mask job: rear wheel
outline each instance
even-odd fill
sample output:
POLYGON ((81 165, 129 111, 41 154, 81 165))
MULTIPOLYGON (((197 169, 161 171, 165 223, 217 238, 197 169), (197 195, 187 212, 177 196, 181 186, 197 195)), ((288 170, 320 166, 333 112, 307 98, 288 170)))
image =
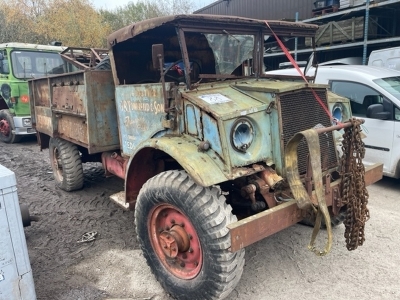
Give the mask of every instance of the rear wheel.
POLYGON ((19 141, 21 137, 22 136, 16 135, 13 132, 15 129, 13 118, 9 110, 7 109, 3 109, 5 110, 0 110, 0 140, 6 143, 15 143, 19 141))
POLYGON ((225 201, 218 188, 207 188, 197 185, 184 171, 166 171, 152 178, 143 186, 138 197, 135 210, 135 224, 140 245, 149 266, 154 274, 165 290, 178 299, 223 299, 231 293, 240 279, 244 264, 244 249, 233 253, 228 250, 231 244, 227 225, 238 220, 231 214, 231 208, 225 201))
POLYGON ((83 186, 83 171, 80 153, 79 152, 77 146, 67 141, 63 140, 59 138, 51 138, 49 145, 50 160, 52 167, 55 180, 58 187, 66 191, 71 191, 81 189, 83 186))

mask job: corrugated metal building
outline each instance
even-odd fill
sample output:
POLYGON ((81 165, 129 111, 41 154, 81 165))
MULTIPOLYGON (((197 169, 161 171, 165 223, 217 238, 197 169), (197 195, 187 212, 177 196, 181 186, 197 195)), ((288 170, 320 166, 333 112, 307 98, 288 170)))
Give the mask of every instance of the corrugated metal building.
MULTIPOLYGON (((398 19, 400 12, 400 0, 371 0, 367 10, 366 0, 220 0, 194 12, 198 14, 232 15, 269 20, 295 20, 297 11, 299 21, 316 24, 322 27, 317 34, 317 60, 321 62, 346 57, 354 56, 363 57, 364 63, 372 50, 400 46, 400 23, 398 19)), ((280 62, 287 62, 287 58, 280 50, 275 53, 266 53, 264 61, 268 69, 277 68, 280 62)), ((300 60, 307 60, 312 49, 309 44, 308 47, 290 52, 300 60)))
POLYGON ((306 19, 312 17, 312 9, 314 9, 314 4, 315 0, 220 0, 209 5, 194 12, 196 14, 235 15, 245 17, 269 20, 277 20, 281 19, 290 20, 295 20, 296 11, 299 13, 299 19, 306 19))

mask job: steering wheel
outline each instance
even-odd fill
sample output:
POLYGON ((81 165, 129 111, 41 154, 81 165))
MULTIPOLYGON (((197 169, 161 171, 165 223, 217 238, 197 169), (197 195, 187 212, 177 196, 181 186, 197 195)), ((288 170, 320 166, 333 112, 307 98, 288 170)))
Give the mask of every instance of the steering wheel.
MULTIPOLYGON (((174 80, 179 83, 180 82, 184 82, 185 80, 185 75, 183 74, 180 76, 174 76, 166 73, 169 71, 176 65, 183 61, 183 59, 180 59, 176 61, 168 66, 168 68, 166 68, 163 74, 167 77, 168 77, 174 80)), ((198 62, 194 61, 190 63, 194 64, 193 65, 193 69, 195 64, 198 68, 198 73, 202 72, 201 71, 201 68, 198 62)), ((185 70, 183 69, 182 70, 185 74, 185 70)))
POLYGON ((166 74, 170 69, 176 65, 181 62, 183 62, 183 59, 180 59, 174 62, 175 63, 170 64, 168 68, 165 69, 164 74, 165 76, 166 74))

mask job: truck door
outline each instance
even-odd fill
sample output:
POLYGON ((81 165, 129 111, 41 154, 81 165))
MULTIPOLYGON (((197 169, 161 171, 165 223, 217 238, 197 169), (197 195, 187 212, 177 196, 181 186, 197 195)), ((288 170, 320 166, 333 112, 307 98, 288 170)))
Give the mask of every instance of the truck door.
MULTIPOLYGON (((332 92, 333 92, 346 97, 350 99, 352 112, 353 116, 366 120, 362 127, 366 137, 362 140, 365 144, 366 152, 364 161, 367 163, 373 163, 380 162, 384 163, 383 172, 387 174, 393 172, 391 164, 393 149, 393 141, 395 134, 395 123, 393 119, 385 120, 380 120, 365 117, 368 106, 372 104, 383 103, 384 99, 377 91, 366 85, 357 82, 341 81, 332 80, 330 84, 332 92)), ((385 100, 390 105, 391 101, 385 100)))
MULTIPOLYGON (((122 151, 124 155, 132 155, 135 151, 140 143, 161 133, 167 131, 163 126, 162 120, 165 116, 164 109, 164 101, 162 83, 150 83, 148 84, 137 84, 116 86, 116 99, 118 119, 122 151)), ((167 90, 171 89, 171 83, 166 83, 167 90)))

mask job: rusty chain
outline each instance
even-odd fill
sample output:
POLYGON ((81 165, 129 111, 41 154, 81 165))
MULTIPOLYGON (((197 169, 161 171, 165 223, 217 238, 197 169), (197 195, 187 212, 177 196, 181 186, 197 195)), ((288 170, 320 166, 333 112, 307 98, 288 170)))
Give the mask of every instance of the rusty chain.
POLYGON ((366 222, 370 217, 367 205, 369 195, 365 185, 365 169, 362 160, 365 154, 365 149, 364 144, 361 139, 361 120, 353 118, 350 121, 353 125, 344 129, 342 148, 343 154, 340 160, 340 170, 341 180, 342 202, 345 206, 345 214, 346 216, 344 221, 345 229, 344 235, 346 240, 346 246, 349 251, 357 249, 357 247, 363 245, 365 238, 364 231, 366 222))

